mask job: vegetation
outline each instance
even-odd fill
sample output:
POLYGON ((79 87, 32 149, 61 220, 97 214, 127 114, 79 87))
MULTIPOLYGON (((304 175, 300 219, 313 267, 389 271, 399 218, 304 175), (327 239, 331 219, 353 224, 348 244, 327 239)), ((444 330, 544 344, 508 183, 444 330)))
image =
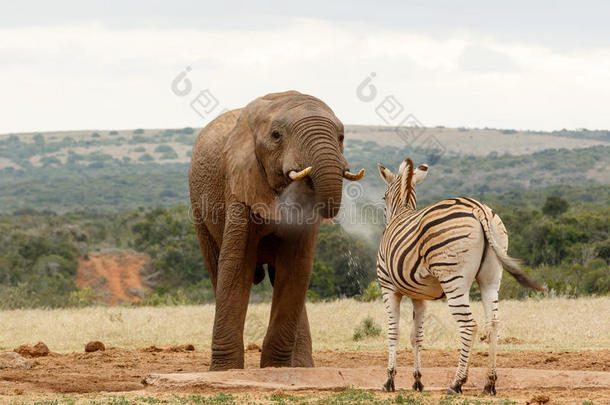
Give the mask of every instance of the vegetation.
MULTIPOLYGON (((151 255, 153 268, 148 281, 153 289, 151 295, 141 303, 146 305, 177 304, 209 302, 213 299, 211 284, 200 253, 195 232, 186 207, 144 209, 114 213, 73 212, 60 215, 47 211, 22 210, 0 217, 0 291, 5 298, 0 305, 5 308, 81 305, 92 297, 75 295, 74 279, 78 257, 103 248, 133 249, 151 255)), ((504 220, 510 235, 510 254, 523 260, 526 270, 536 279, 547 286, 552 294, 574 296, 610 293, 610 206, 579 202, 571 205, 563 198, 553 195, 548 196, 540 208, 531 208, 529 203, 522 206, 506 205, 504 195, 493 195, 491 205, 504 220)), ((365 301, 378 299, 379 291, 374 282, 376 251, 383 223, 361 225, 370 231, 365 236, 345 231, 350 227, 337 224, 323 225, 319 234, 309 296, 312 301, 353 295, 365 301)), ((501 298, 519 298, 533 293, 518 286, 511 276, 503 279, 501 298)), ((254 290, 255 300, 270 298, 270 285, 264 282, 254 290)), ((518 195, 517 202, 528 196, 518 195)), ((607 186, 601 190, 607 194, 607 186)))
MULTIPOLYGON (((71 395, 53 396, 58 398, 42 400, 36 397, 29 398, 22 396, 22 400, 11 402, 15 404, 32 403, 36 405, 72 405, 79 404, 102 405, 146 405, 150 404, 179 405, 250 404, 248 405, 265 404, 290 405, 288 404, 309 405, 389 405, 396 404, 419 405, 514 405, 518 403, 509 399, 488 399, 475 397, 434 395, 430 393, 401 392, 395 395, 389 395, 374 391, 355 389, 349 387, 337 392, 327 392, 305 393, 297 392, 287 393, 279 391, 268 394, 253 395, 249 393, 203 395, 197 394, 179 394, 146 396, 129 394, 111 394, 105 393, 99 394, 71 395)), ((590 401, 583 401, 583 405, 594 404, 590 401)))
POLYGON ((355 342, 363 339, 367 337, 375 337, 381 335, 381 327, 376 323, 372 317, 368 317, 363 319, 359 325, 354 329, 353 337, 352 338, 355 342))
MULTIPOLYGON (((152 291, 141 305, 159 305, 210 302, 213 296, 210 281, 200 254, 193 226, 188 215, 187 162, 178 160, 190 155, 177 147, 192 144, 198 132, 192 128, 168 130, 101 131, 59 135, 23 134, 0 137, 0 187, 0 291, 2 308, 83 306, 95 300, 90 291, 78 291, 74 283, 78 257, 103 248, 132 249, 150 254, 153 268, 147 278, 152 291), (133 155, 117 157, 110 148, 128 151, 133 155)), ((362 188, 356 198, 351 198, 348 189, 338 224, 321 226, 308 298, 313 301, 349 296, 368 301, 379 299, 379 290, 374 282, 377 245, 383 229, 383 207, 381 200, 385 185, 377 176, 376 161, 395 169, 406 156, 431 165, 429 178, 418 189, 418 205, 422 207, 448 197, 468 195, 487 203, 503 218, 510 235, 510 254, 523 260, 526 270, 549 288, 551 294, 574 296, 609 293, 610 289, 610 177, 602 175, 610 166, 610 146, 599 146, 573 150, 553 149, 526 155, 465 156, 433 149, 389 147, 373 142, 352 139, 346 143, 345 156, 353 168, 365 167, 369 173, 359 184, 362 188), (343 213, 358 213, 355 219, 343 213)), ((501 293, 502 298, 519 298, 531 294, 517 285, 511 277, 504 277, 501 293)), ((607 141, 608 131, 558 131, 552 135, 607 141)), ((270 299, 271 285, 266 281, 253 289, 253 301, 270 299)))

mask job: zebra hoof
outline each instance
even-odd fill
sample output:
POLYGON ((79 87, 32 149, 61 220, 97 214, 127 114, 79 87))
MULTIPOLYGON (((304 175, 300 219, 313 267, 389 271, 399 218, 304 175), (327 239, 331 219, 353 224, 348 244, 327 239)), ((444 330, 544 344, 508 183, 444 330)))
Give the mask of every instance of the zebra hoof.
POLYGON ((395 385, 393 380, 388 379, 384 385, 382 386, 382 390, 386 392, 395 392, 395 385))
POLYGON ((454 395, 461 394, 462 392, 461 385, 453 385, 449 387, 446 392, 447 395, 454 395))
POLYGON ((413 387, 413 390, 416 391, 422 392, 424 387, 421 381, 415 381, 412 387, 413 387))
POLYGON ((485 393, 483 394, 495 396, 496 395, 496 391, 495 384, 489 383, 487 383, 484 388, 483 392, 485 393))
POLYGON ((496 395, 496 390, 495 385, 497 378, 497 376, 495 372, 494 373, 488 376, 487 378, 487 382, 484 388, 484 394, 491 395, 496 395))
POLYGON ((396 374, 396 370, 394 369, 388 369, 387 371, 387 375, 388 377, 385 383, 382 387, 382 390, 388 392, 393 392, 395 391, 395 387, 394 378, 396 374))

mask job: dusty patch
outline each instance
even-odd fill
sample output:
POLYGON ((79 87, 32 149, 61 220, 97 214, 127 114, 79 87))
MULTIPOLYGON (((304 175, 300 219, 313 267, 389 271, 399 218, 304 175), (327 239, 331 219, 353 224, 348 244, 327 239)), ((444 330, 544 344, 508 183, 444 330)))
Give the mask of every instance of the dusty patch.
POLYGON ((75 282, 79 288, 89 287, 95 291, 99 296, 96 301, 112 305, 122 302, 136 302, 141 299, 145 291, 141 276, 141 272, 144 266, 149 263, 150 259, 146 254, 124 251, 96 255, 92 254, 78 260, 78 270, 75 282))

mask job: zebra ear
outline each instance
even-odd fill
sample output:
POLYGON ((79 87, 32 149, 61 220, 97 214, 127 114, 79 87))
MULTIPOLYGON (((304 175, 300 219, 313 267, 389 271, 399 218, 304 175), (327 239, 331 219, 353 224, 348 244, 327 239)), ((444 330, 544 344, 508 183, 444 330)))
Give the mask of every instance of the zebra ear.
POLYGON ((422 182, 425 178, 428 172, 428 165, 424 164, 420 164, 415 170, 413 176, 412 182, 413 186, 414 186, 422 182))
POLYGON ((396 176, 388 169, 378 163, 377 165, 381 177, 387 184, 391 184, 395 179, 396 176))

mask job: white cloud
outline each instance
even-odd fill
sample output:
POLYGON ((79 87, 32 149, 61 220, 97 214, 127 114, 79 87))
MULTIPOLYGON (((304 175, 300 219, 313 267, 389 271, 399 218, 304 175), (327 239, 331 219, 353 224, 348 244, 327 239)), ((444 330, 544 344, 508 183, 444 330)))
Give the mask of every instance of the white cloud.
POLYGON ((610 48, 593 48, 563 52, 525 42, 509 43, 468 31, 449 33, 441 37, 359 23, 340 23, 318 20, 294 19, 274 28, 242 30, 206 30, 166 28, 120 30, 101 25, 67 25, 0 29, 0 112, 0 133, 37 130, 101 128, 166 127, 198 126, 205 123, 189 107, 190 100, 200 89, 209 88, 225 108, 238 107, 267 92, 295 89, 315 95, 326 101, 346 124, 382 124, 374 111, 376 102, 365 103, 356 98, 356 87, 371 72, 377 73, 374 83, 379 91, 378 102, 384 95, 393 94, 426 125, 440 125, 546 129, 569 127, 610 128, 610 119, 603 109, 610 93, 610 48), (193 67, 188 76, 193 84, 193 95, 181 98, 170 92, 170 82, 187 66, 193 67))

